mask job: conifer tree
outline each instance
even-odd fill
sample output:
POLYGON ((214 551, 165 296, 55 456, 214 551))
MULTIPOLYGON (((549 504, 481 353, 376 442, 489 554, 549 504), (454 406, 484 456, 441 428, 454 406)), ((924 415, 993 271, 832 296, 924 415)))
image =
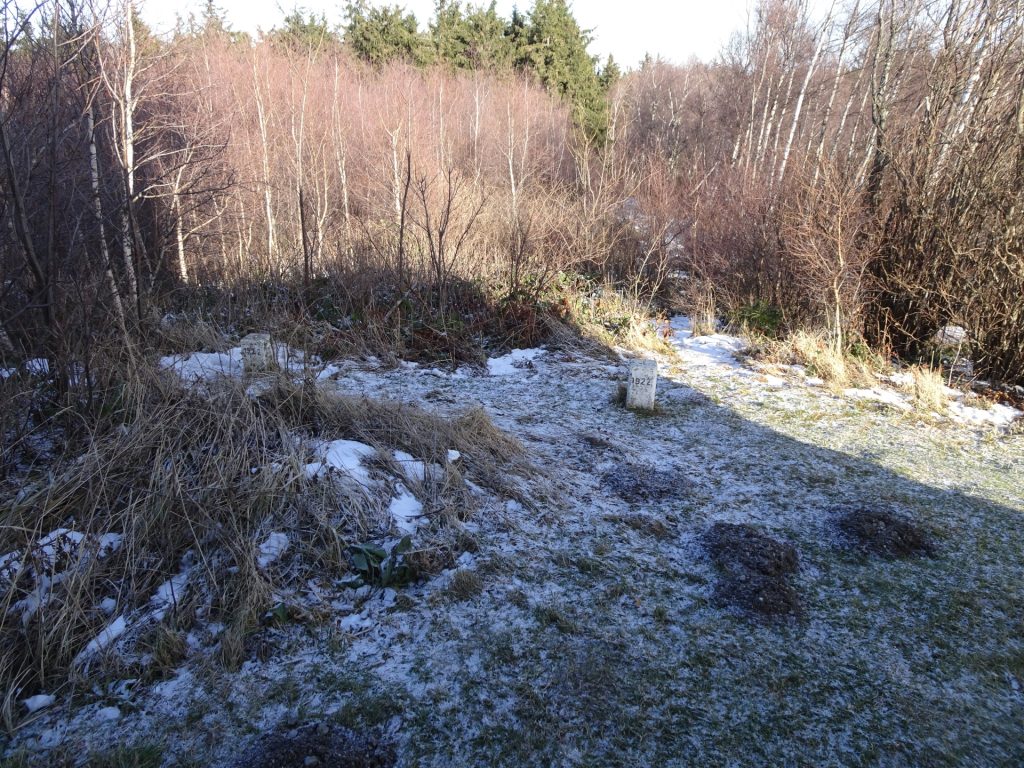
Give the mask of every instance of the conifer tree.
POLYGON ((435 20, 431 27, 431 33, 437 58, 455 68, 501 70, 512 68, 512 47, 505 34, 506 22, 498 15, 494 1, 488 7, 468 5, 464 10, 460 3, 447 0, 438 0, 435 13, 435 20))
POLYGON ((339 39, 334 29, 329 25, 325 16, 310 12, 308 18, 301 9, 297 8, 285 16, 283 27, 274 29, 268 36, 274 43, 301 50, 315 50, 324 48, 338 43, 339 39))
POLYGON ((405 12, 400 6, 372 6, 365 0, 357 0, 348 4, 346 10, 347 22, 344 29, 344 41, 358 57, 374 65, 381 65, 392 60, 404 60, 419 66, 428 65, 433 59, 433 46, 428 37, 420 32, 414 14, 405 12))
POLYGON ((589 139, 599 142, 603 141, 607 126, 607 105, 604 88, 597 72, 595 59, 586 51, 590 40, 589 33, 581 29, 565 0, 536 0, 525 29, 525 44, 520 47, 518 65, 533 70, 544 86, 566 99, 573 107, 575 121, 589 139))

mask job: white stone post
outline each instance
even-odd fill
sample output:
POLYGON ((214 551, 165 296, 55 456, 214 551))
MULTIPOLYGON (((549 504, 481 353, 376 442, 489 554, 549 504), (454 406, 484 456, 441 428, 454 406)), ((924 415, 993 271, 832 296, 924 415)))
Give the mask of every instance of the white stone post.
POLYGON ((251 374, 265 372, 274 368, 276 363, 273 345, 269 333, 251 333, 241 340, 241 354, 244 373, 251 374))
POLYGON ((629 371, 629 378, 627 386, 626 407, 630 409, 653 410, 655 406, 655 398, 657 379, 657 363, 653 360, 639 360, 630 364, 629 371))

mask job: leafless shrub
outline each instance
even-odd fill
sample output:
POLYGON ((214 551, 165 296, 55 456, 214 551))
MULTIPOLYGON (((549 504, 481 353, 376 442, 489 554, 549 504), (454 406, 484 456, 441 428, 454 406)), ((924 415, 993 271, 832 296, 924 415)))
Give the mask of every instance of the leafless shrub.
POLYGON ((977 342, 971 353, 981 371, 1013 381, 1022 376, 1020 226, 1021 125, 1022 9, 1011 3, 948 3, 927 7, 915 0, 877 0, 833 6, 824 17, 811 15, 807 3, 784 1, 758 4, 751 28, 727 47, 718 66, 650 64, 624 79, 619 92, 634 120, 625 139, 637 154, 659 158, 678 174, 677 207, 690 213, 687 264, 694 274, 714 281, 721 303, 731 310, 755 304, 779 307, 789 328, 826 325, 836 342, 864 337, 878 349, 917 359, 937 329, 952 321, 970 327, 977 342), (707 93, 721 94, 709 109, 707 93))
POLYGON ((792 275, 815 310, 816 319, 825 325, 837 354, 842 354, 850 343, 860 336, 866 290, 866 274, 870 259, 860 198, 855 187, 837 176, 833 170, 826 168, 820 172, 818 182, 802 191, 784 214, 781 234, 785 250, 787 271, 792 275))
POLYGON ((690 309, 689 314, 691 321, 692 336, 697 336, 713 334, 718 330, 717 306, 715 296, 715 287, 709 283, 692 282, 690 292, 690 309))

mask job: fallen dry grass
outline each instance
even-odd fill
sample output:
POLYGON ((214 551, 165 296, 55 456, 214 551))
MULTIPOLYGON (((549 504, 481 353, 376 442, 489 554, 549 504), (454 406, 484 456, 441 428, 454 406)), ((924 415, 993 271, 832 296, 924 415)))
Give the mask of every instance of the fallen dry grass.
MULTIPOLYGON (((17 727, 18 701, 41 690, 56 691, 101 669, 106 652, 83 655, 83 648, 121 616, 128 626, 118 643, 139 650, 129 666, 145 655, 166 667, 180 654, 180 639, 170 625, 185 626, 199 618, 225 624, 218 655, 233 668, 246 656, 246 637, 258 623, 282 582, 315 576, 340 578, 350 571, 349 545, 388 535, 392 522, 387 509, 394 480, 403 474, 391 455, 400 449, 440 470, 407 483, 433 521, 410 561, 424 569, 447 567, 454 555, 456 535, 442 535, 448 523, 468 517, 474 506, 463 479, 467 473, 480 485, 513 498, 522 495, 518 479, 530 471, 521 445, 498 430, 480 409, 448 418, 407 404, 328 394, 311 383, 295 383, 282 377, 258 396, 242 382, 223 379, 193 392, 169 374, 142 365, 117 387, 71 451, 40 471, 26 470, 17 485, 5 481, 0 506, 0 553, 8 567, 0 570, 0 702, 8 729, 17 727), (380 477, 380 494, 353 491, 350 483, 318 481, 305 472, 316 440, 356 439, 378 449, 369 471, 380 477), (260 544, 273 531, 286 531, 292 543, 287 567, 260 567, 260 544), (190 578, 178 585, 173 604, 157 615, 153 595, 188 566, 190 578)), ((131 676, 146 677, 152 669, 131 669, 131 676)))
POLYGON ((480 484, 500 494, 519 499, 523 495, 516 478, 532 473, 523 447, 517 440, 498 429, 480 408, 471 409, 451 418, 430 412, 411 404, 329 392, 311 382, 296 382, 282 377, 258 399, 280 416, 291 429, 307 430, 316 435, 328 434, 364 442, 379 448, 399 449, 417 458, 445 468, 461 484, 460 466, 469 471, 480 484), (449 462, 448 455, 453 449, 461 455, 457 462, 449 462))
POLYGON ((809 375, 818 376, 835 392, 850 387, 870 387, 878 383, 868 363, 851 355, 845 350, 837 349, 824 334, 799 331, 781 340, 764 340, 762 348, 762 357, 769 362, 788 365, 796 364, 804 366, 809 375))
POLYGON ((946 392, 946 382, 940 370, 926 366, 916 365, 910 367, 909 372, 913 379, 912 388, 914 403, 920 409, 943 413, 948 410, 949 398, 946 392))

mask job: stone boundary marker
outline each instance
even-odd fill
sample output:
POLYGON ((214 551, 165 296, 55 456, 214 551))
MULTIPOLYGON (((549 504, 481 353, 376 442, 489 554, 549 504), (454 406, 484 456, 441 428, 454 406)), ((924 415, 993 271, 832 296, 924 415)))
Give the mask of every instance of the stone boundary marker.
POLYGON ((250 333, 242 339, 240 344, 243 369, 246 374, 262 373, 272 369, 277 364, 273 346, 269 333, 250 333))
POLYGON ((627 384, 626 407, 630 409, 653 410, 655 406, 655 397, 658 371, 656 360, 640 360, 631 363, 629 367, 629 378, 627 384))

